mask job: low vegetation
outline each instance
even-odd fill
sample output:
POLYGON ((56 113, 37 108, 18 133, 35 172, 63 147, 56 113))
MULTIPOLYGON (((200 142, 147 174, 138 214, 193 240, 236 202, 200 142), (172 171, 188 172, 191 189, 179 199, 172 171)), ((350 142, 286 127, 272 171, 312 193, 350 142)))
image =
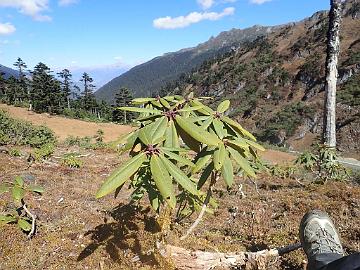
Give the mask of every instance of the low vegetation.
POLYGON ((0 195, 6 193, 11 192, 12 198, 12 203, 13 207, 9 209, 6 213, 0 213, 0 226, 11 223, 16 223, 20 229, 28 233, 29 239, 35 233, 36 215, 32 214, 30 210, 25 203, 27 194, 32 193, 42 194, 44 191, 43 187, 32 185, 27 185, 22 177, 16 176, 13 182, 5 182, 0 185, 0 195))
POLYGON ((46 144, 54 144, 56 141, 54 133, 51 130, 44 126, 35 126, 28 122, 15 119, 11 118, 6 112, 0 110, 0 145, 5 145, 9 144, 14 145, 28 145, 34 147, 40 147, 46 144))

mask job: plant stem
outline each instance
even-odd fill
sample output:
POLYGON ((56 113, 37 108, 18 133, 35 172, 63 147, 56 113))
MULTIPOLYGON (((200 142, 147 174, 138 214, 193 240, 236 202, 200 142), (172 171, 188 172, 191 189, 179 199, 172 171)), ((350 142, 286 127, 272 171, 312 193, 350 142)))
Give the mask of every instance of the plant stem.
POLYGON ((36 226, 36 215, 32 214, 28 209, 25 203, 23 203, 23 208, 28 215, 32 218, 32 226, 31 230, 28 235, 29 240, 33 235, 34 235, 36 226))
POLYGON ((198 225, 202 219, 204 214, 205 214, 206 209, 211 197, 212 193, 212 188, 219 178, 218 172, 213 172, 211 178, 211 182, 208 189, 206 197, 202 206, 202 208, 198 217, 187 231, 180 239, 181 240, 185 240, 192 232, 198 225))

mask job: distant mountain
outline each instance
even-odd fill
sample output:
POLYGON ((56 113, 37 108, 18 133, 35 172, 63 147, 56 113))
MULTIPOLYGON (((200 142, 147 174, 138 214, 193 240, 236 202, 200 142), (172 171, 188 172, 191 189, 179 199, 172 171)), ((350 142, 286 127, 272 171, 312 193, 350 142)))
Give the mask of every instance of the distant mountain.
POLYGON ((114 66, 95 67, 81 68, 72 68, 74 69, 69 68, 73 76, 73 80, 80 88, 82 84, 78 81, 80 80, 83 73, 86 72, 91 76, 94 80, 93 84, 97 87, 95 88, 98 89, 115 77, 116 77, 122 74, 128 70, 128 68, 114 65, 114 66))
MULTIPOLYGON (((229 116, 236 119, 257 136, 261 140, 280 145, 288 145, 297 150, 307 149, 317 138, 321 137, 324 99, 325 65, 328 23, 328 11, 321 11, 316 13, 311 17, 275 30, 265 37, 259 38, 217 58, 202 64, 198 69, 176 81, 171 83, 164 92, 186 95, 190 92, 194 92, 196 96, 209 96, 214 98, 208 104, 214 108, 224 99, 231 99, 231 105, 229 116)), ((341 39, 339 63, 339 73, 337 93, 337 134, 338 148, 348 154, 352 154, 355 158, 360 158, 360 6, 359 0, 349 0, 344 2, 343 17, 340 33, 341 39)))
POLYGON ((2 72, 6 74, 3 76, 7 79, 11 77, 11 76, 16 77, 18 77, 18 71, 15 70, 7 67, 0 64, 0 72, 2 72))
POLYGON ((276 27, 254 26, 243 30, 235 29, 221 33, 216 37, 212 37, 206 42, 192 48, 183 49, 177 52, 167 53, 135 67, 123 74, 110 81, 102 87, 95 93, 97 98, 111 102, 114 98, 115 92, 121 87, 126 87, 133 91, 134 96, 149 96, 157 92, 168 83, 179 78, 183 73, 187 73, 201 65, 205 61, 237 48, 246 42, 252 41, 258 37, 272 32, 276 27))

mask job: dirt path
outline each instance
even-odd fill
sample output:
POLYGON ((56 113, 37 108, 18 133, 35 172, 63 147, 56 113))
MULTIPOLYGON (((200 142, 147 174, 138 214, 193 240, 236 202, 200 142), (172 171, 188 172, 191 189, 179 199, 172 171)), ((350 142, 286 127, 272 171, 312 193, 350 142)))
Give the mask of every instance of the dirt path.
POLYGON ((55 132, 56 135, 59 139, 61 141, 65 140, 69 135, 81 137, 90 136, 94 136, 99 129, 104 130, 104 140, 108 142, 116 140, 121 134, 127 133, 131 131, 132 127, 128 126, 118 125, 110 123, 98 123, 82 121, 83 120, 72 119, 46 114, 48 113, 39 114, 31 112, 24 108, 9 106, 4 104, 0 104, 0 109, 2 109, 9 112, 12 117, 28 121, 36 125, 44 125, 48 127, 55 132))

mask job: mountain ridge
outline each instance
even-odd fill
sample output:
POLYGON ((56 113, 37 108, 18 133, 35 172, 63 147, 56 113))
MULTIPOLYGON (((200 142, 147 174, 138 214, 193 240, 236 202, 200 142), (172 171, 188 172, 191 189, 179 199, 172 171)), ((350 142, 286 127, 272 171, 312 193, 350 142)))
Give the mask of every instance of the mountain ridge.
POLYGON ((258 37, 272 31, 279 26, 262 26, 256 25, 251 27, 243 29, 233 29, 219 33, 216 37, 211 37, 208 41, 201 43, 196 46, 182 49, 178 51, 166 53, 161 56, 156 57, 131 69, 123 74, 115 78, 96 91, 95 95, 99 99, 112 102, 116 91, 122 87, 126 87, 133 91, 134 96, 150 96, 156 93, 169 82, 178 79, 182 74, 187 73, 199 66, 205 61, 210 59, 217 55, 227 52, 239 46, 245 42, 251 41, 258 37))
MULTIPOLYGON (((308 18, 296 23, 280 28, 268 35, 257 39, 217 58, 204 63, 197 69, 177 81, 171 83, 164 92, 186 95, 190 92, 194 92, 196 96, 209 96, 214 98, 209 104, 215 108, 222 99, 231 99, 230 116, 236 119, 263 141, 267 141, 273 144, 286 145, 297 150, 308 149, 317 137, 321 137, 322 125, 322 116, 324 100, 325 66, 328 23, 328 16, 326 11, 321 11, 308 18)), ((339 73, 337 97, 337 138, 340 151, 353 153, 358 159, 360 155, 360 143, 359 139, 360 120, 360 3, 356 0, 351 0, 344 3, 343 18, 340 32, 341 38, 341 46, 338 69, 339 73)))

